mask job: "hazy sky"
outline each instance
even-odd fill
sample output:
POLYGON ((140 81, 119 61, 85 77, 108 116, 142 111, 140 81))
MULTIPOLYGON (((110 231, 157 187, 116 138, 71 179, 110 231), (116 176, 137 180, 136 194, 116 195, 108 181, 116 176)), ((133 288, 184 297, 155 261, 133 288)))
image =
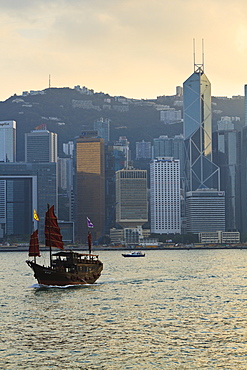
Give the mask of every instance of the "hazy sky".
POLYGON ((205 60, 205 72, 212 83, 212 95, 244 95, 244 86, 247 82, 247 0, 241 0, 75 0, 0 0, 0 15, 1 81, 0 100, 4 100, 15 93, 20 94, 25 90, 37 90, 47 88, 50 74, 52 87, 73 87, 77 85, 85 86, 98 92, 102 91, 111 95, 120 95, 137 98, 155 98, 160 95, 174 95, 176 86, 181 85, 193 71, 193 39, 196 39, 196 62, 201 64, 201 40, 204 39, 205 60))

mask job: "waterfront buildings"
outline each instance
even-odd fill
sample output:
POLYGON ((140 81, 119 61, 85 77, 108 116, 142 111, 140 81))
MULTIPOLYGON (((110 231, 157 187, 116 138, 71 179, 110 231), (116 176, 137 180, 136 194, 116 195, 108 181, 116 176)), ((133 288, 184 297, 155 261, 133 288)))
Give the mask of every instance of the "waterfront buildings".
POLYGON ((225 231, 225 193, 222 191, 218 191, 211 189, 203 188, 205 189, 199 189, 195 191, 191 191, 186 193, 186 205, 187 227, 187 232, 197 234, 203 232, 208 232, 225 231))
POLYGON ((105 226, 105 156, 104 139, 92 137, 88 134, 75 139, 75 158, 76 162, 75 166, 76 198, 76 240, 83 243, 87 243, 87 216, 95 226, 91 229, 93 240, 98 240, 105 226))
POLYGON ((151 233, 164 234, 172 234, 181 233, 181 216, 180 193, 180 161, 171 157, 159 157, 151 161, 150 166, 150 202, 151 224, 151 233))
POLYGON ((15 162, 16 160, 16 122, 14 121, 0 121, 0 162, 15 162))
POLYGON ((54 204, 56 211, 58 206, 57 191, 57 168, 56 163, 29 163, 18 162, 14 163, 0 163, 0 239, 7 239, 13 236, 22 238, 20 240, 29 240, 29 236, 33 230, 39 228, 40 239, 42 240, 44 227, 44 217, 47 210, 47 204, 54 204), (38 222, 33 219, 33 214, 34 208, 37 212, 41 221, 38 222))
POLYGON ((116 222, 121 226, 125 228, 133 228, 139 226, 141 226, 148 221, 148 213, 147 190, 147 170, 139 170, 131 168, 126 168, 128 169, 123 169, 116 172, 116 222))

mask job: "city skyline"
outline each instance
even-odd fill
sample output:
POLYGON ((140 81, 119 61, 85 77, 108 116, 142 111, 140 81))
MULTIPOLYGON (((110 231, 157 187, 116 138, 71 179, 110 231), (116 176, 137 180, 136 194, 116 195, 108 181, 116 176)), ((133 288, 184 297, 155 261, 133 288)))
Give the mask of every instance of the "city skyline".
POLYGON ((172 2, 160 0, 153 2, 145 0, 141 4, 136 0, 124 0, 102 2, 98 0, 91 2, 75 0, 53 0, 48 4, 43 0, 34 1, 26 0, 20 2, 14 0, 10 3, 0 2, 0 15, 2 30, 0 37, 2 49, 1 79, 4 86, 0 95, 0 100, 4 100, 16 93, 20 95, 24 90, 42 90, 50 86, 57 87, 83 85, 98 92, 102 91, 111 95, 122 95, 132 98, 155 98, 160 95, 174 95, 176 86, 180 86, 193 67, 193 39, 196 39, 196 62, 201 63, 202 54, 201 41, 204 38, 205 48, 205 73, 210 76, 213 96, 244 95, 244 85, 247 80, 247 71, 245 66, 247 58, 247 28, 246 24, 247 4, 244 0, 237 0, 233 3, 229 1, 207 1, 201 12, 195 0, 188 2, 177 0, 172 2))

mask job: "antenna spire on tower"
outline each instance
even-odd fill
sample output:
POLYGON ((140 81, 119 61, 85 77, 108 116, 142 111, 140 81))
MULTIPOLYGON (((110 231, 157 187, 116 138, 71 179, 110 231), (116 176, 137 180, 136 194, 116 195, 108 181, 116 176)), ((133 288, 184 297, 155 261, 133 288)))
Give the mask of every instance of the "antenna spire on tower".
POLYGON ((193 39, 193 51, 194 67, 194 72, 204 72, 204 39, 202 39, 202 62, 200 64, 196 63, 196 55, 195 48, 196 50, 195 43, 195 39, 193 39))

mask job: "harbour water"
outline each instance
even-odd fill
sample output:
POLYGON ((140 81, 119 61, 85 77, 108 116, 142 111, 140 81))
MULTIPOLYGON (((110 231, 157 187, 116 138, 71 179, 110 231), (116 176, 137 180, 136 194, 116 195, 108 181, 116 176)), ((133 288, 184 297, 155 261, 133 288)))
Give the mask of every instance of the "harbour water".
MULTIPOLYGON (((39 288, 30 269, 25 263, 27 252, 1 252, 0 257, 0 334, 0 369, 99 369, 106 370, 129 369, 180 369, 247 369, 247 250, 186 250, 180 251, 146 251, 146 258, 123 258, 120 251, 100 251, 100 258, 105 265, 102 275, 96 284, 89 286, 61 288, 39 288)), ((43 253, 48 261, 48 254, 43 253)))

